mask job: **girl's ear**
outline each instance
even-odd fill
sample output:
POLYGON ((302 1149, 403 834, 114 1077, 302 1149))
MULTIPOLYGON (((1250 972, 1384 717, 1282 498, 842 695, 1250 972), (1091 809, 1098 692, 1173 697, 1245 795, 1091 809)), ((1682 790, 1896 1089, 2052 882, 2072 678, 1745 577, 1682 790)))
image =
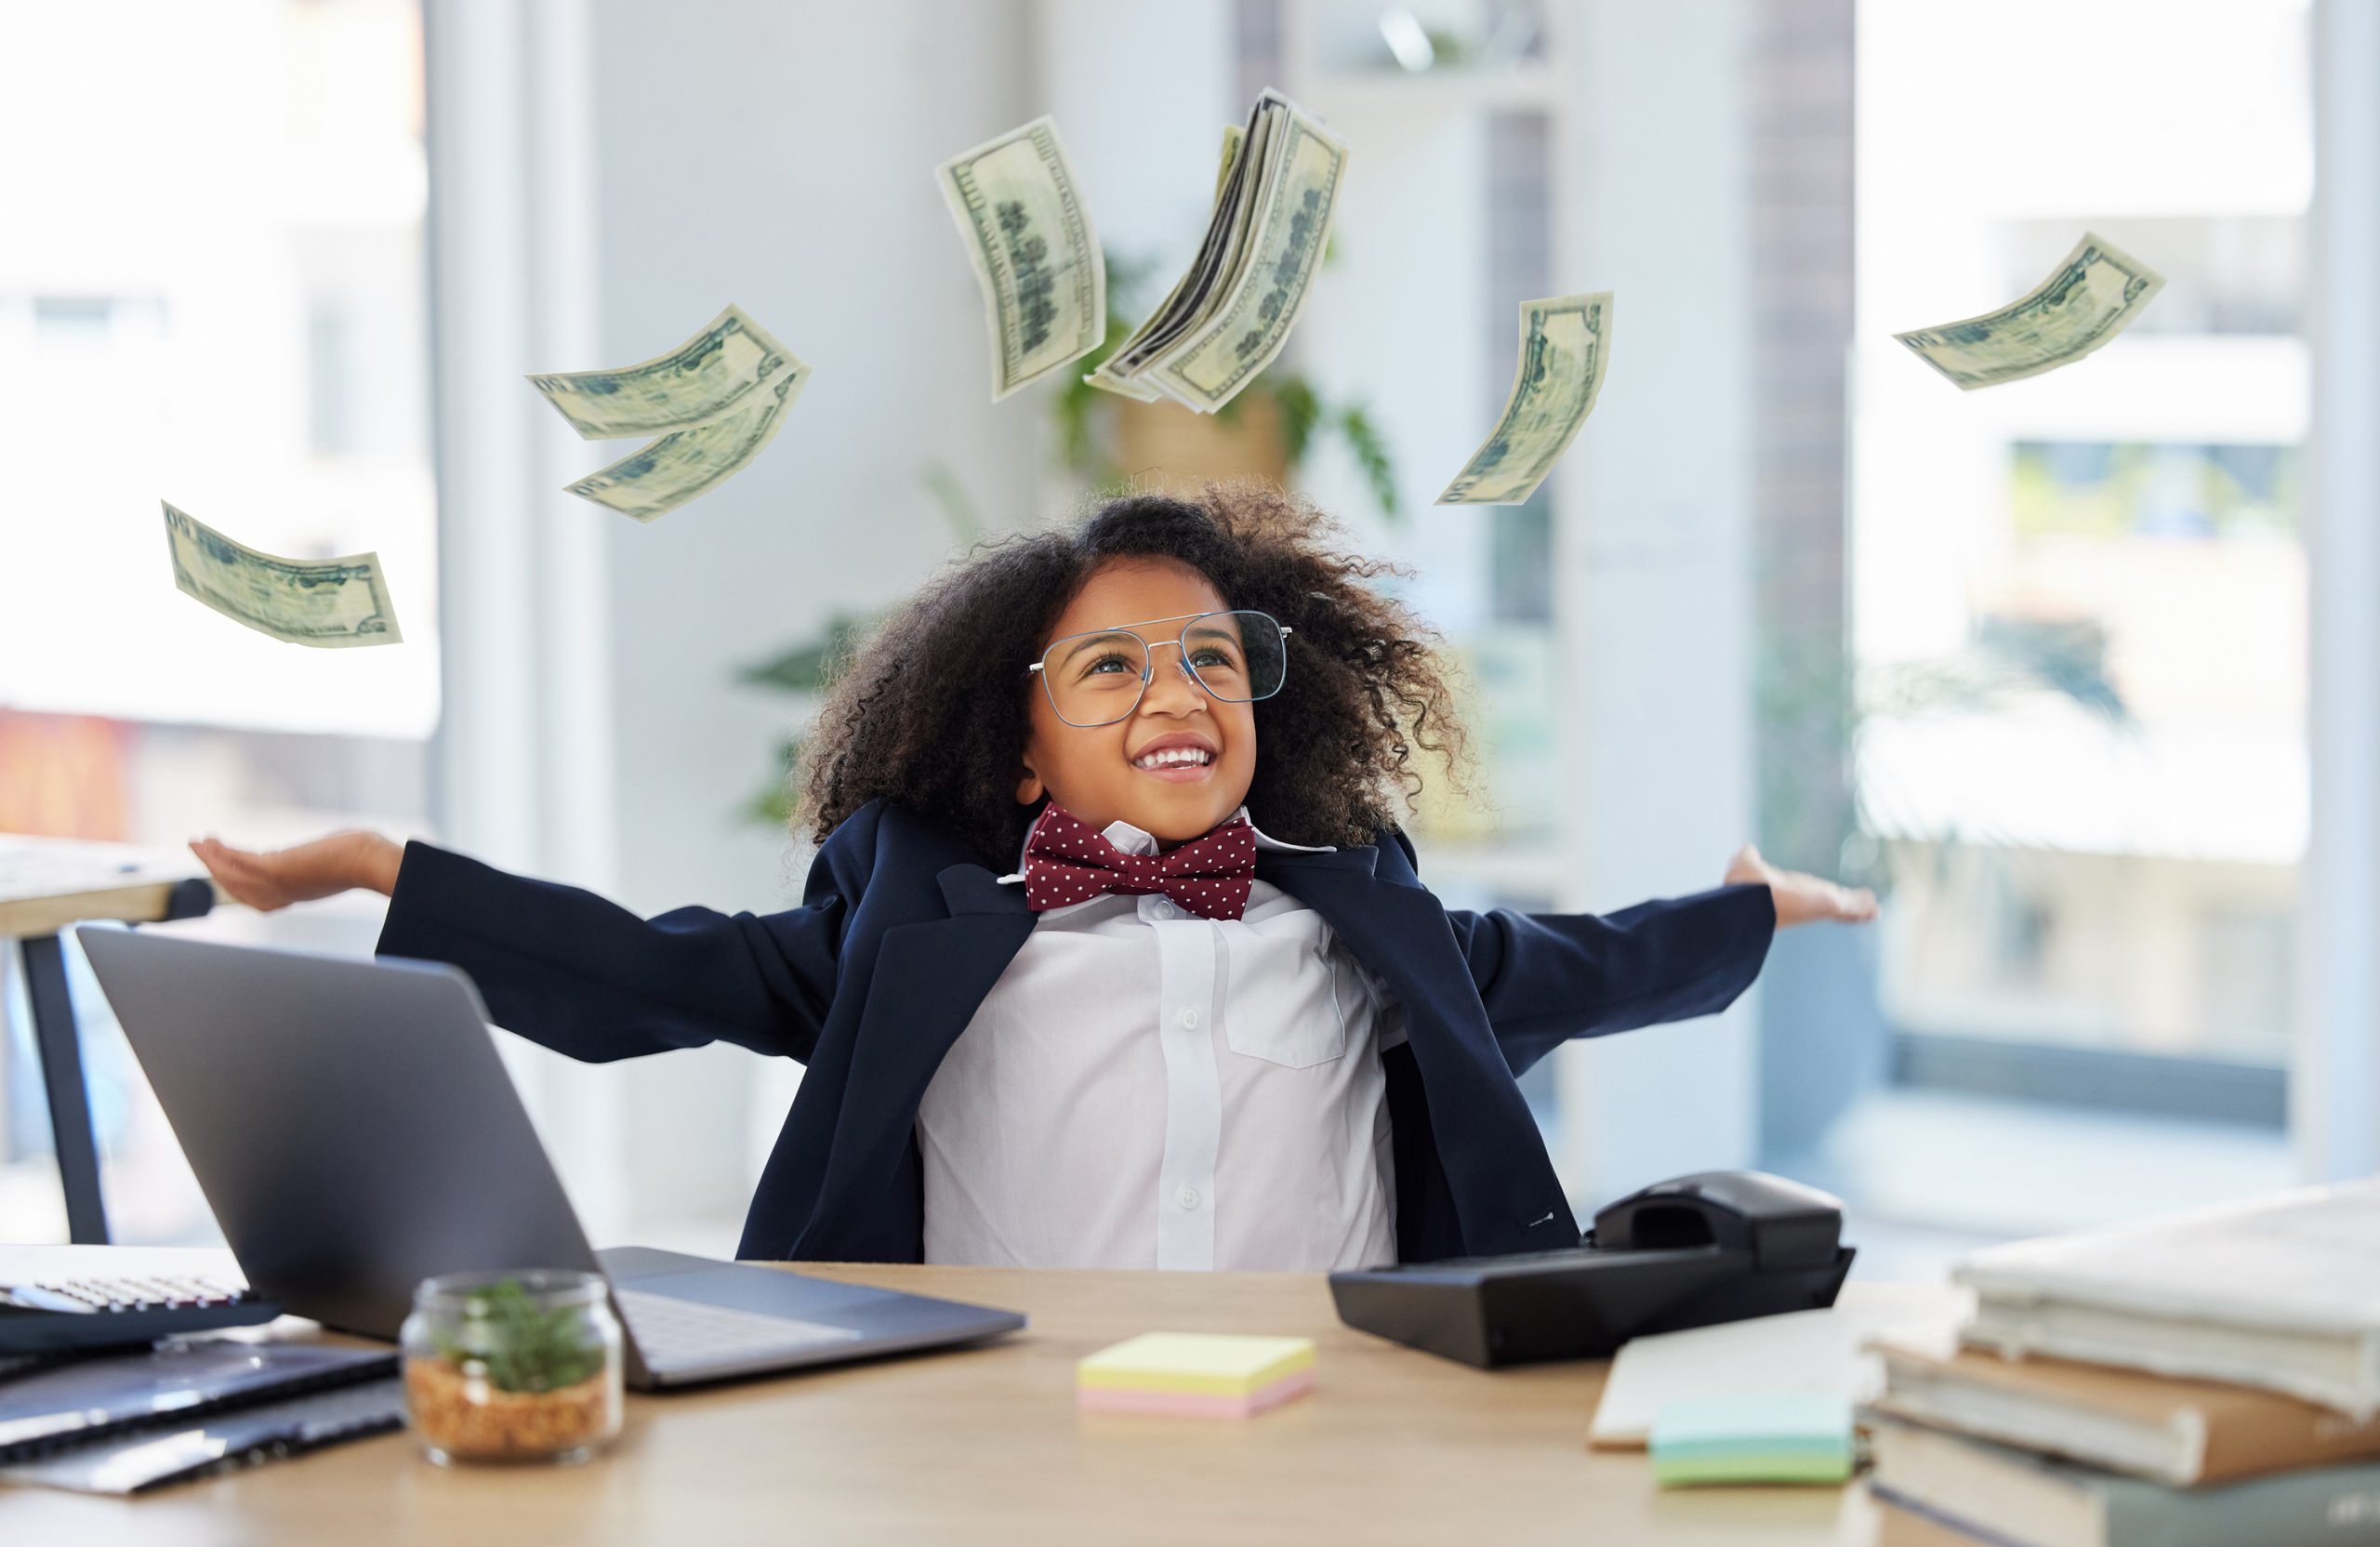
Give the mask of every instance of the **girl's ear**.
POLYGON ((1041 800, 1045 792, 1045 787, 1038 775, 1028 764, 1020 762, 1016 796, 1017 804, 1030 806, 1041 800))

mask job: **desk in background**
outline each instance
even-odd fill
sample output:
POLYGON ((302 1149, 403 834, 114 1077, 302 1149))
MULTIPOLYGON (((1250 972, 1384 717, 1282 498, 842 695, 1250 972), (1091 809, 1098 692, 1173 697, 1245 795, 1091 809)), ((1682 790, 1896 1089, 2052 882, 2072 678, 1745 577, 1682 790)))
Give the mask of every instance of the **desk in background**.
MULTIPOLYGON (((668 1543, 1152 1541, 1559 1543, 1916 1547, 1909 1520, 1886 1527, 1863 1489, 1754 1488, 1659 1492, 1642 1455, 1590 1454, 1583 1440, 1606 1366, 1595 1361, 1483 1373, 1342 1327, 1321 1276, 803 1265, 813 1276, 1022 1309, 1032 1318, 1027 1331, 991 1346, 669 1395, 630 1395, 621 1443, 595 1463, 575 1469, 439 1469, 422 1459, 410 1435, 388 1435, 128 1501, 0 1489, 0 1538, 9 1541, 289 1544, 668 1543), (1125 1337, 1154 1329, 1301 1334, 1316 1340, 1318 1389, 1252 1421, 1216 1421, 1077 1411, 1075 1361, 1125 1337)), ((1924 1290, 1850 1284, 1844 1302, 1924 1290)), ((1960 1301, 1943 1287, 1939 1313, 1949 1322, 1960 1301)))
POLYGON ((72 1241, 97 1245, 108 1239, 97 1147, 60 933, 73 923, 97 920, 151 922, 203 916, 214 902, 214 889, 192 856, 112 844, 0 833, 0 941, 17 940, 25 965, 33 1044, 44 1084, 72 1241))

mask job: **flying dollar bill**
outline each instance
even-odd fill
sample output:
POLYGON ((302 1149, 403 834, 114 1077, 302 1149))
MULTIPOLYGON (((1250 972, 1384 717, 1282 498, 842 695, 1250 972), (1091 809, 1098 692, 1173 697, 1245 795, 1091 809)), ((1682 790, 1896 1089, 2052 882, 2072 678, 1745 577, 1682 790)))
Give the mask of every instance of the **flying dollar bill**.
POLYGON ((1053 121, 1045 115, 937 166, 935 178, 964 239, 983 294, 992 349, 994 402, 1089 352, 1104 342, 1106 324, 1104 259, 1053 121))
POLYGON ((636 452, 566 487, 571 492, 646 522, 689 501, 745 467, 775 437, 812 368, 732 304, 699 335, 664 356, 618 371, 530 377, 530 380, 587 439, 651 434, 657 437, 636 452))
POLYGON ((627 457, 567 486, 569 492, 643 522, 651 521, 701 495, 750 462, 773 440, 810 374, 810 367, 796 361, 769 379, 759 395, 723 416, 658 438, 627 457))
POLYGON ((1278 130, 1282 137, 1268 180, 1267 195, 1252 226, 1235 285, 1214 313, 1191 328, 1143 372, 1145 379, 1187 406, 1210 414, 1227 403, 1280 353, 1306 299, 1325 250, 1346 162, 1346 149, 1303 112, 1292 110, 1278 130))
POLYGON ((1206 234, 1183 276, 1150 316, 1085 379, 1105 390, 1144 399, 1157 392, 1200 412, 1212 413, 1229 402, 1278 355, 1304 305, 1326 247, 1347 159, 1346 149, 1310 115, 1276 91, 1263 92, 1244 128, 1225 140, 1224 163, 1206 234))
POLYGON ((1441 504, 1517 504, 1527 502, 1566 452, 1594 406, 1608 363, 1613 292, 1600 292, 1522 302, 1520 310, 1520 355, 1515 379, 1497 426, 1435 503, 1441 504))
POLYGON ((1894 336, 1963 390, 2030 377, 2076 361, 2103 346, 2130 325, 2165 284, 2163 277, 2092 232, 2087 232, 2044 282, 2011 306, 1964 321, 1894 336))
MULTIPOLYGON (((1115 394, 1144 403, 1161 402, 1164 395, 1155 388, 1127 379, 1104 364, 1081 378, 1085 383, 1115 394)), ((1242 126, 1236 124, 1224 126, 1211 203, 1213 207, 1220 208, 1230 187, 1232 173, 1246 135, 1242 126)), ((1171 305, 1175 296, 1170 295, 1165 305, 1171 305)), ((1178 295, 1183 285, 1177 284, 1174 295, 1178 295)), ((1114 354, 1121 355, 1121 347, 1114 354)))
POLYGON ((666 354, 624 369, 530 376, 528 379, 586 440, 652 434, 683 429, 732 412, 793 360, 792 354, 738 307, 732 304, 698 334, 666 354))
POLYGON ((284 642, 324 648, 392 644, 402 642, 377 552, 320 561, 289 560, 260 552, 231 540, 166 502, 162 502, 177 588, 223 615, 284 642))

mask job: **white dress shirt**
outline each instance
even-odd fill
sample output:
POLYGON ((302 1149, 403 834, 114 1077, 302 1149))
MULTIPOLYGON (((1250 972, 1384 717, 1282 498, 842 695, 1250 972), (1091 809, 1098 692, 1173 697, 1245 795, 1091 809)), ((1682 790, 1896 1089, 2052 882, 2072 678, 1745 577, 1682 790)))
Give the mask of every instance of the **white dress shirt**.
MULTIPOLYGON (((1395 1262, 1394 1177, 1382 1051, 1405 1038, 1395 998, 1352 959, 1319 915, 1274 885, 1256 879, 1241 919, 1201 919, 1160 895, 1106 895, 1047 910, 930 1081, 919 1111, 926 1263, 1062 1267, 1321 1270, 1395 1262)), ((1118 820, 1103 836, 1126 853, 1157 853, 1152 835, 1118 820)), ((1257 832, 1259 850, 1294 848, 1257 832)))

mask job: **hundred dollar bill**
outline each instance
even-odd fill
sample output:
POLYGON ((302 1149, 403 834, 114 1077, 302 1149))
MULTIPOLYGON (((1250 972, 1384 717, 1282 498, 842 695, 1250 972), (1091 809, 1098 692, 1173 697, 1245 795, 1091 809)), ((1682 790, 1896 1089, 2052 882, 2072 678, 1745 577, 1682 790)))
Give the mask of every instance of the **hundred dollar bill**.
POLYGON ((1144 372, 1148 381, 1187 406, 1210 414, 1226 403, 1277 356, 1304 304, 1327 244, 1346 161, 1346 149, 1303 112, 1292 108, 1278 127, 1278 149, 1267 149, 1266 197, 1250 229, 1235 284, 1213 313, 1190 328, 1144 372))
POLYGON ((402 641, 377 552, 320 561, 298 561, 270 555, 234 542, 166 502, 162 501, 177 588, 224 615, 284 642, 317 647, 342 647, 392 644, 402 641))
POLYGON ((701 495, 749 463, 774 438, 810 374, 810 367, 796 360, 765 381, 759 395, 724 416, 653 441, 630 456, 567 486, 569 492, 644 522, 651 521, 701 495))
POLYGON ((1276 127, 1289 110, 1287 99, 1268 90, 1253 109, 1217 199, 1211 206, 1209 225, 1191 264, 1158 306, 1104 364, 1102 369, 1117 377, 1135 377, 1160 359, 1187 331, 1214 313, 1236 274, 1263 191, 1268 153, 1282 142, 1276 127))
POLYGON ((1600 292, 1522 302, 1520 310, 1521 347, 1516 377, 1501 416, 1488 438, 1437 499, 1436 504, 1520 504, 1529 498, 1567 449, 1594 405, 1607 366, 1613 292, 1600 292))
MULTIPOLYGON (((1144 403, 1156 403, 1164 396, 1153 387, 1130 380, 1111 370, 1106 361, 1081 378, 1086 384, 1144 403)), ((1213 194, 1213 205, 1220 208, 1230 187, 1235 163, 1246 137, 1240 125, 1224 126, 1213 194)), ((1186 278, 1164 304, 1169 307, 1187 283, 1186 278)), ((1111 361, 1124 353, 1121 346, 1109 356, 1111 361)))
POLYGON ((587 440, 655 434, 694 425, 733 411, 793 358, 789 351, 737 306, 731 305, 699 333, 669 352, 625 369, 531 376, 528 379, 587 440))
POLYGON ((1960 389, 1972 390, 2032 377, 2078 360, 2106 344, 2129 325, 2163 286, 2164 278, 2094 233, 2087 232, 2044 282, 2012 305, 1971 319, 1895 336, 1960 389))
POLYGON ((1104 259, 1052 118, 1044 116, 937 166, 935 178, 964 238, 985 300, 993 356, 994 402, 1099 347, 1106 331, 1104 259))
POLYGON ((1243 129, 1226 137, 1223 168, 1207 231, 1187 271, 1154 312, 1086 379, 1106 390, 1145 399, 1153 390, 1201 412, 1214 412, 1227 403, 1278 355, 1302 307, 1327 244, 1347 151, 1310 115, 1276 91, 1262 94, 1243 129))

